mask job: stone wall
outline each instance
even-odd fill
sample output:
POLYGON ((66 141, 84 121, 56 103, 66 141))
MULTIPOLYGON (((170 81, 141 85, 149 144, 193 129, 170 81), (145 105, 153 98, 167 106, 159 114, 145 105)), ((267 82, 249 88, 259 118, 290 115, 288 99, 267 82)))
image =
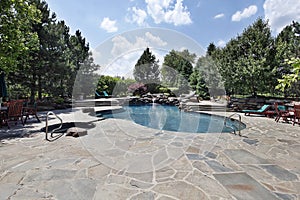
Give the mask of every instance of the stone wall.
POLYGON ((275 101, 276 102, 285 103, 289 103, 293 101, 293 99, 291 99, 285 98, 287 99, 280 98, 276 98, 258 97, 249 97, 247 98, 231 98, 231 99, 228 104, 228 108, 233 111, 240 111, 245 109, 254 110, 261 108, 264 104, 273 105, 275 101))

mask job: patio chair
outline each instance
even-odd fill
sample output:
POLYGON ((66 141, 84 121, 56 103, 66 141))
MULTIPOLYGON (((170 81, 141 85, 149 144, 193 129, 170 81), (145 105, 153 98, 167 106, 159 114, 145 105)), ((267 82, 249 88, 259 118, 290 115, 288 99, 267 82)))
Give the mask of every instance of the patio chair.
POLYGON ((259 109, 257 110, 242 110, 242 111, 246 116, 250 116, 250 114, 264 115, 270 117, 270 116, 275 114, 275 112, 271 110, 270 110, 272 106, 270 105, 266 105, 268 104, 264 105, 259 109))
POLYGON ((295 103, 294 108, 294 114, 293 125, 295 125, 295 123, 299 124, 300 126, 300 105, 296 105, 295 103))
POLYGON ((3 119, 5 124, 10 128, 10 124, 11 122, 15 122, 15 126, 20 119, 22 123, 22 125, 24 125, 23 116, 23 100, 15 100, 17 101, 12 101, 8 103, 7 113, 4 114, 4 119, 3 119))
POLYGON ((96 100, 98 98, 109 98, 112 96, 110 95, 105 91, 102 91, 100 95, 99 92, 95 91, 95 96, 96 100))
POLYGON ((275 121, 278 122, 281 118, 286 122, 291 121, 294 116, 293 113, 292 114, 289 110, 288 111, 284 105, 279 105, 278 102, 275 102, 274 104, 274 108, 277 115, 275 118, 275 121))
POLYGON ((39 121, 37 122, 41 122, 37 114, 37 102, 34 102, 33 105, 29 105, 27 104, 23 109, 23 116, 25 116, 24 125, 26 122, 29 117, 29 116, 33 116, 39 121))

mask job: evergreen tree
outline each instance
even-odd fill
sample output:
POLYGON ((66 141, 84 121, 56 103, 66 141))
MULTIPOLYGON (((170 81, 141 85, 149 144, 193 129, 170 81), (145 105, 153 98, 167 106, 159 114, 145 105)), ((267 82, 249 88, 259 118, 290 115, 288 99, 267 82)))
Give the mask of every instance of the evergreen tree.
POLYGON ((221 74, 225 81, 225 86, 231 93, 248 94, 255 96, 259 93, 266 93, 274 90, 275 86, 274 81, 276 81, 274 69, 275 52, 274 45, 274 40, 271 36, 271 32, 267 22, 259 18, 250 26, 245 29, 242 34, 237 37, 230 40, 223 49, 215 51, 220 55, 215 55, 215 62, 218 67, 221 74))
POLYGON ((203 76, 197 68, 195 68, 189 79, 190 85, 193 90, 196 91, 196 94, 203 99, 209 99, 209 92, 208 87, 207 87, 204 79, 203 76))
POLYGON ((0 71, 4 71, 7 73, 13 72, 17 69, 18 65, 22 65, 27 62, 29 56, 31 51, 38 49, 39 43, 38 36, 36 32, 32 31, 32 24, 38 23, 41 19, 40 13, 38 9, 30 4, 25 0, 17 0, 13 1, 9 0, 1 0, 0 3, 0 45, 0 71))
MULTIPOLYGON (((284 78, 285 79, 292 74, 295 74, 295 70, 290 62, 290 61, 300 57, 300 23, 298 22, 291 22, 293 23, 289 25, 284 28, 279 34, 276 38, 275 42, 276 48, 276 66, 275 70, 277 79, 282 79, 283 76, 284 78)), ((283 84, 287 88, 281 88, 281 91, 283 91, 285 96, 289 96, 297 93, 298 94, 300 93, 299 84, 296 80, 294 83, 290 84, 283 84)))
POLYGON ((155 54, 154 56, 148 47, 146 49, 138 60, 135 66, 133 74, 136 81, 144 83, 159 83, 160 79, 159 76, 160 74, 158 62, 160 61, 156 60, 155 54))
POLYGON ((166 85, 178 87, 184 82, 188 82, 189 78, 193 71, 193 64, 196 56, 195 54, 191 54, 188 50, 183 50, 182 52, 173 50, 171 50, 166 56, 165 54, 162 70, 162 77, 163 81, 166 85), (181 80, 181 79, 185 79, 186 81, 181 80))

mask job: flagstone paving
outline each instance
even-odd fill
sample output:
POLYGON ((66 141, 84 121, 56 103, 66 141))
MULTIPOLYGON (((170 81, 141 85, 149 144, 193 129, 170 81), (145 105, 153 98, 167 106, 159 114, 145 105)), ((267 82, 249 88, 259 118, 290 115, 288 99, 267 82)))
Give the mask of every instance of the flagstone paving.
MULTIPOLYGON (((156 200, 189 199, 230 199, 234 200, 247 199, 251 200, 264 199, 300 199, 300 126, 284 123, 276 123, 273 119, 256 116, 242 116, 242 120, 248 127, 242 131, 242 137, 228 133, 193 134, 189 133, 177 133, 150 129, 124 120, 109 119, 98 121, 94 116, 89 116, 78 108, 76 111, 56 111, 64 122, 83 121, 93 121, 94 126, 88 130, 88 134, 79 138, 69 137, 62 137, 52 142, 45 141, 45 133, 39 130, 45 126, 45 113, 40 113, 43 123, 36 123, 33 118, 24 128, 19 125, 9 130, 3 127, 0 131, 0 190, 0 199, 20 200, 29 199, 106 199, 127 199, 131 200, 142 199, 156 200)), ((50 123, 59 122, 52 116, 50 123)))

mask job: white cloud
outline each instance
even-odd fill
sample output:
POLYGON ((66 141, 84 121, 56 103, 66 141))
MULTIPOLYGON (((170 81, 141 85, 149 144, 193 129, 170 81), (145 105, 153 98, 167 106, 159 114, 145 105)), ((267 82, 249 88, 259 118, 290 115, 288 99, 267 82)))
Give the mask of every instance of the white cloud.
MULTIPOLYGON (((105 75, 116 76, 122 76, 126 78, 133 78, 133 75, 134 67, 140 57, 145 49, 136 49, 136 50, 128 52, 127 52, 111 62, 102 72, 101 74, 105 75)), ((166 52, 163 52, 156 49, 153 49, 149 48, 152 53, 156 58, 156 60, 160 60, 159 61, 160 66, 163 63, 166 52)))
POLYGON ((141 9, 135 8, 137 7, 131 7, 133 8, 129 8, 128 11, 130 12, 131 16, 126 18, 126 20, 127 22, 136 23, 140 26, 146 25, 145 20, 147 18, 147 14, 146 11, 145 11, 141 9))
POLYGON ((102 20, 101 24, 101 28, 105 30, 110 33, 113 32, 119 31, 118 30, 118 28, 116 26, 116 22, 115 20, 111 20, 107 17, 106 17, 102 20))
POLYGON ((215 16, 214 15, 214 19, 223 18, 225 16, 224 13, 221 13, 215 16))
POLYGON ((167 44, 167 42, 163 41, 159 36, 155 36, 149 32, 146 32, 145 34, 147 41, 148 39, 150 43, 155 45, 162 46, 166 46, 167 44))
POLYGON ((117 36, 113 38, 112 37, 113 46, 112 51, 112 55, 117 56, 125 53, 131 51, 138 49, 144 49, 147 47, 155 46, 159 46, 162 47, 167 45, 168 44, 164 41, 158 36, 156 36, 149 32, 146 32, 144 36, 142 37, 136 37, 135 40, 136 41, 130 42, 126 37, 122 36, 117 36))
POLYGON ((186 6, 184 7, 182 3, 182 0, 177 0, 177 1, 173 10, 168 10, 165 15, 165 21, 168 23, 173 23, 175 26, 187 24, 191 24, 192 22, 189 11, 188 11, 186 6))
POLYGON ((173 24, 176 26, 180 25, 191 24, 192 22, 191 18, 190 17, 190 13, 185 5, 184 7, 183 5, 182 0, 176 0, 176 2, 174 5, 174 0, 145 0, 145 1, 147 5, 147 11, 149 15, 150 16, 151 16, 155 23, 158 24, 163 22, 173 24))
POLYGON ((111 54, 113 58, 117 58, 114 60, 110 60, 110 64, 105 67, 102 72, 103 74, 129 76, 132 72, 133 68, 137 61, 137 60, 142 54, 146 47, 149 47, 157 59, 161 60, 163 57, 159 51, 151 48, 154 47, 154 48, 166 46, 167 42, 163 41, 160 37, 153 34, 149 32, 145 32, 142 36, 137 36, 132 40, 124 36, 120 35, 112 38, 112 47, 111 54))
POLYGON ((164 21, 165 9, 167 9, 168 8, 170 3, 171 3, 171 0, 145 0, 145 1, 147 5, 147 10, 148 14, 152 17, 155 23, 158 24, 164 21))
POLYGON ((226 44, 227 43, 223 40, 219 40, 217 43, 217 46, 220 47, 224 47, 226 44))
POLYGON ((136 63, 138 59, 142 54, 146 47, 149 47, 152 52, 161 63, 165 54, 164 54, 155 48, 160 47, 166 46, 168 44, 158 36, 156 36, 149 32, 146 32, 143 36, 135 37, 135 41, 131 41, 124 36, 120 35, 112 38, 113 47, 112 48, 111 53, 115 59, 110 61, 110 65, 109 63, 102 72, 104 74, 111 75, 132 76, 133 67, 136 63), (155 47, 153 50, 151 47, 155 47))
POLYGON ((300 1, 298 0, 266 0, 263 6, 265 14, 265 18, 268 19, 272 30, 278 33, 287 25, 291 24, 292 21, 299 21, 300 19, 300 1))
POLYGON ((136 63, 138 59, 142 54, 143 51, 141 50, 135 50, 137 51, 128 52, 114 60, 104 69, 103 70, 101 74, 105 75, 116 76, 123 76, 127 78, 132 78, 133 70, 136 63))
POLYGON ((232 21, 239 21, 243 19, 243 18, 247 18, 252 16, 252 15, 256 14, 257 10, 257 6, 256 5, 252 5, 250 6, 247 8, 246 8, 241 12, 242 11, 238 11, 233 15, 232 16, 232 21))

